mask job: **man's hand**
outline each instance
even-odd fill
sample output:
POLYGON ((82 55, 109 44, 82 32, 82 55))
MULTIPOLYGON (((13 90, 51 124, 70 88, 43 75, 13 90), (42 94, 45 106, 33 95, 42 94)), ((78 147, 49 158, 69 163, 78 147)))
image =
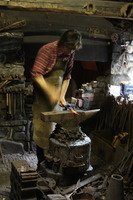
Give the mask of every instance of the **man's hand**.
POLYGON ((60 96, 58 103, 60 106, 65 106, 66 105, 66 101, 64 97, 61 98, 60 96))

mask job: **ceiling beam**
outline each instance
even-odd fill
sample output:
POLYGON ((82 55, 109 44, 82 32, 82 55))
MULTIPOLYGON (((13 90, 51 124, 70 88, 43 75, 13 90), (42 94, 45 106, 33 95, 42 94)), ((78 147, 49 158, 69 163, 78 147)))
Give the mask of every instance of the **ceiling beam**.
POLYGON ((98 17, 113 18, 132 20, 133 20, 133 3, 127 2, 114 1, 94 0, 92 1, 88 0, 89 1, 83 0, 56 0, 46 0, 48 1, 40 0, 20 0, 22 1, 16 0, 0 0, 0 6, 3 6, 9 9, 21 9, 36 10, 45 12, 49 12, 62 13, 60 12, 67 13, 76 14, 94 16, 98 17))

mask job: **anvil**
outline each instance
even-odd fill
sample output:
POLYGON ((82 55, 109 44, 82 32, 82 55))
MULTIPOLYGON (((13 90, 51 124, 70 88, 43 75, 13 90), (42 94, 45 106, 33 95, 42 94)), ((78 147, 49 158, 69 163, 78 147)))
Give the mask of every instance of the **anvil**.
POLYGON ((84 111, 80 110, 76 110, 77 114, 75 114, 70 111, 61 111, 43 112, 41 113, 41 117, 42 121, 47 122, 54 122, 60 125, 61 126, 56 126, 55 131, 53 131, 49 140, 49 147, 48 154, 45 154, 45 160, 43 169, 48 176, 52 176, 53 173, 55 178, 56 177, 58 182, 61 184, 68 181, 67 174, 71 181, 70 175, 74 176, 74 174, 75 174, 77 178, 79 174, 83 173, 87 170, 92 170, 92 168, 90 164, 91 144, 91 139, 84 133, 82 131, 80 127, 80 123, 89 118, 90 118, 100 111, 100 109, 96 109, 94 110, 84 111), (58 162, 55 161, 57 160, 58 162))
POLYGON ((68 129, 72 129, 77 126, 82 122, 85 121, 85 120, 90 118, 96 114, 101 110, 99 109, 96 109, 92 110, 84 111, 80 110, 76 110, 77 114, 74 114, 70 111, 58 111, 46 112, 42 112, 41 115, 41 120, 45 122, 54 122, 59 124, 64 128, 68 129))

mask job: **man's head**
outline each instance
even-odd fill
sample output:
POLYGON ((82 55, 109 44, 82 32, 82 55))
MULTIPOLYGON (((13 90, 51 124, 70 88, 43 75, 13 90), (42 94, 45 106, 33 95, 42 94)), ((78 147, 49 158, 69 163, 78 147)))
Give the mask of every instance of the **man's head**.
POLYGON ((62 34, 58 43, 58 46, 61 47, 65 47, 71 50, 80 50, 78 49, 82 48, 82 37, 79 31, 75 30, 68 30, 66 31, 62 34))

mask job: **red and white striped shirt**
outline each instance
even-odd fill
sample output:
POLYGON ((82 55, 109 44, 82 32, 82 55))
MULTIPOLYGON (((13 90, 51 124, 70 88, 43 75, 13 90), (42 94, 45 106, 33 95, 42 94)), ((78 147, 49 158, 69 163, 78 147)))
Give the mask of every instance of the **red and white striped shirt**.
POLYGON ((31 77, 40 76, 44 75, 43 76, 52 70, 55 64, 57 59, 59 59, 63 61, 67 61, 67 64, 64 76, 64 80, 69 79, 71 79, 71 73, 73 66, 75 51, 71 51, 71 54, 63 57, 61 57, 59 56, 63 53, 62 52, 60 47, 58 47, 58 41, 53 41, 55 42, 52 42, 42 46, 38 52, 32 69, 31 72, 31 77))

